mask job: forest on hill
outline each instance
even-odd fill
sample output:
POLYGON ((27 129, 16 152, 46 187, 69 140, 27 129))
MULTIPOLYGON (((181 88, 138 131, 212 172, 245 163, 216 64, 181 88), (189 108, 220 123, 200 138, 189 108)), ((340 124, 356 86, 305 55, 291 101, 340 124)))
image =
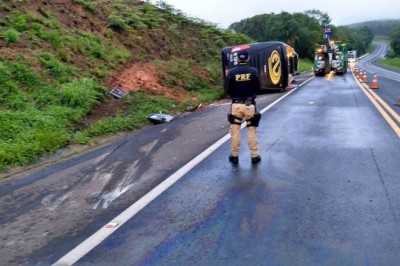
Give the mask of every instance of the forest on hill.
POLYGON ((372 33, 377 36, 389 36, 396 28, 400 28, 400 19, 396 19, 398 20, 379 20, 369 21, 347 25, 350 29, 359 29, 365 27, 369 27, 367 28, 371 29, 372 33))
POLYGON ((365 52, 369 44, 372 42, 374 35, 371 29, 365 26, 354 29, 344 26, 339 26, 331 25, 331 19, 327 13, 319 10, 308 10, 302 13, 294 13, 282 12, 278 14, 273 13, 257 15, 232 24, 228 27, 236 32, 244 34, 258 41, 273 40, 282 41, 292 46, 299 54, 301 58, 313 59, 316 45, 323 43, 324 31, 325 26, 330 26, 333 40, 348 44, 350 50, 356 50, 361 54, 365 52))

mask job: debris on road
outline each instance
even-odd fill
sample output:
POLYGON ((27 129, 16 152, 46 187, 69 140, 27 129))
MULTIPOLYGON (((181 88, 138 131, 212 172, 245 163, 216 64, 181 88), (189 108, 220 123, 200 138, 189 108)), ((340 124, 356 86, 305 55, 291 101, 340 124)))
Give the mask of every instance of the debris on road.
POLYGON ((116 98, 120 99, 126 96, 127 93, 122 90, 123 89, 118 86, 115 87, 111 90, 109 94, 115 97, 116 98))
POLYGON ((149 121, 150 121, 154 124, 161 124, 166 122, 170 122, 174 117, 170 115, 164 114, 161 113, 161 110, 160 113, 155 113, 152 114, 147 117, 149 121))
POLYGON ((187 106, 185 110, 188 112, 192 112, 199 108, 199 106, 200 108, 202 104, 200 103, 195 106, 189 105, 191 106, 187 106))
POLYGON ((110 223, 106 225, 106 228, 114 228, 118 226, 120 224, 116 222, 113 223, 110 223))

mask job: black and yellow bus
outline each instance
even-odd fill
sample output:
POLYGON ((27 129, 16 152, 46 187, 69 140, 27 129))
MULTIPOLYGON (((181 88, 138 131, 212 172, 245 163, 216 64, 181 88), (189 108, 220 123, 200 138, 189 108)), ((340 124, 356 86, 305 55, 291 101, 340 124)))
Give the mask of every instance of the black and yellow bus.
POLYGON ((282 42, 274 41, 267 42, 263 42, 222 48, 222 65, 223 77, 225 78, 230 68, 236 67, 238 63, 237 52, 243 50, 248 50, 250 55, 250 60, 249 65, 258 69, 260 74, 261 86, 261 90, 285 90, 292 81, 297 73, 298 67, 298 55, 292 47, 282 42))

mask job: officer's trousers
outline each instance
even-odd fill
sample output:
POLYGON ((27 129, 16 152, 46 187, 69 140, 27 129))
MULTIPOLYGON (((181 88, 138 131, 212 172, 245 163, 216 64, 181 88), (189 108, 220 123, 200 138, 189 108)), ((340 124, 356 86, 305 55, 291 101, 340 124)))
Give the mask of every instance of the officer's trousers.
MULTIPOLYGON (((232 105, 231 114, 236 117, 234 118, 242 119, 236 122, 246 121, 250 119, 254 116, 255 112, 255 105, 249 105, 238 103, 231 104, 232 105)), ((230 130, 231 140, 231 156, 238 156, 240 148, 241 140, 241 125, 235 124, 231 124, 230 130)), ((257 134, 257 127, 247 127, 247 134, 248 144, 250 151, 252 157, 255 157, 259 155, 258 141, 257 134)))

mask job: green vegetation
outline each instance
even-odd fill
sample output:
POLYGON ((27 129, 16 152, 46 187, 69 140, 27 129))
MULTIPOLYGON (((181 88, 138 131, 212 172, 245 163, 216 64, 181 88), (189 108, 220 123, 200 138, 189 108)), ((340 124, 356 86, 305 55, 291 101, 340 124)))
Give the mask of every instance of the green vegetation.
MULTIPOLYGON (((397 26, 399 27, 393 29, 388 38, 387 37, 383 40, 389 45, 390 49, 386 52, 386 54, 385 58, 380 61, 381 64, 395 69, 400 70, 400 26, 397 26)), ((381 36, 380 40, 384 39, 381 36)))
MULTIPOLYGON (((297 13, 291 14, 287 12, 276 13, 258 15, 232 24, 229 28, 237 32, 245 34, 258 41, 273 40, 285 42, 294 48, 301 58, 306 58, 312 60, 314 56, 315 44, 323 44, 323 37, 324 27, 330 23, 331 19, 326 13, 316 10, 309 10, 302 13, 297 13)), ((351 50, 357 50, 360 54, 364 53, 371 42, 373 38, 373 32, 367 27, 358 28, 353 30, 343 26, 338 27, 331 25, 332 39, 341 41, 349 44, 351 50)))
POLYGON ((177 108, 176 106, 176 102, 170 99, 160 96, 152 96, 142 92, 128 94, 125 100, 127 103, 127 109, 121 110, 118 114, 111 118, 106 118, 96 122, 89 127, 78 132, 74 137, 76 143, 84 144, 94 137, 103 136, 109 134, 140 128, 147 120, 148 115, 154 112, 161 112, 165 113, 177 108))
POLYGON ((393 30, 390 35, 390 46, 392 50, 396 56, 400 56, 400 25, 399 27, 393 30))
POLYGON ((311 70, 313 66, 313 62, 311 60, 305 59, 300 59, 299 61, 299 65, 298 72, 310 71, 311 70))
POLYGON ((400 57, 396 57, 394 58, 386 58, 380 61, 381 64, 384 65, 395 68, 395 69, 400 70, 400 57))
POLYGON ((396 28, 400 28, 400 20, 398 19, 394 19, 390 20, 383 20, 367 21, 365 22, 352 24, 347 26, 348 27, 352 29, 358 29, 366 27, 370 29, 371 29, 372 33, 377 36, 389 36, 392 31, 396 28))
POLYGON ((183 111, 194 97, 203 102, 210 102, 223 97, 222 82, 220 75, 220 50, 225 46, 252 42, 253 40, 244 35, 221 29, 214 25, 196 18, 191 18, 162 1, 157 1, 155 6, 143 1, 133 0, 100 1, 92 0, 74 0, 72 4, 64 6, 49 1, 45 4, 31 5, 29 1, 13 0, 0 0, 0 112, 0 169, 32 163, 42 156, 53 153, 60 148, 73 143, 87 144, 95 137, 102 136, 141 127, 147 122, 147 116, 154 112, 174 113, 183 111), (113 111, 110 115, 88 119, 96 109, 112 100, 108 95, 109 85, 116 73, 128 66, 130 61, 137 64, 148 63, 158 66, 158 78, 161 84, 167 87, 186 91, 186 101, 151 95, 140 87, 138 92, 128 94, 121 102, 122 108, 113 111))

